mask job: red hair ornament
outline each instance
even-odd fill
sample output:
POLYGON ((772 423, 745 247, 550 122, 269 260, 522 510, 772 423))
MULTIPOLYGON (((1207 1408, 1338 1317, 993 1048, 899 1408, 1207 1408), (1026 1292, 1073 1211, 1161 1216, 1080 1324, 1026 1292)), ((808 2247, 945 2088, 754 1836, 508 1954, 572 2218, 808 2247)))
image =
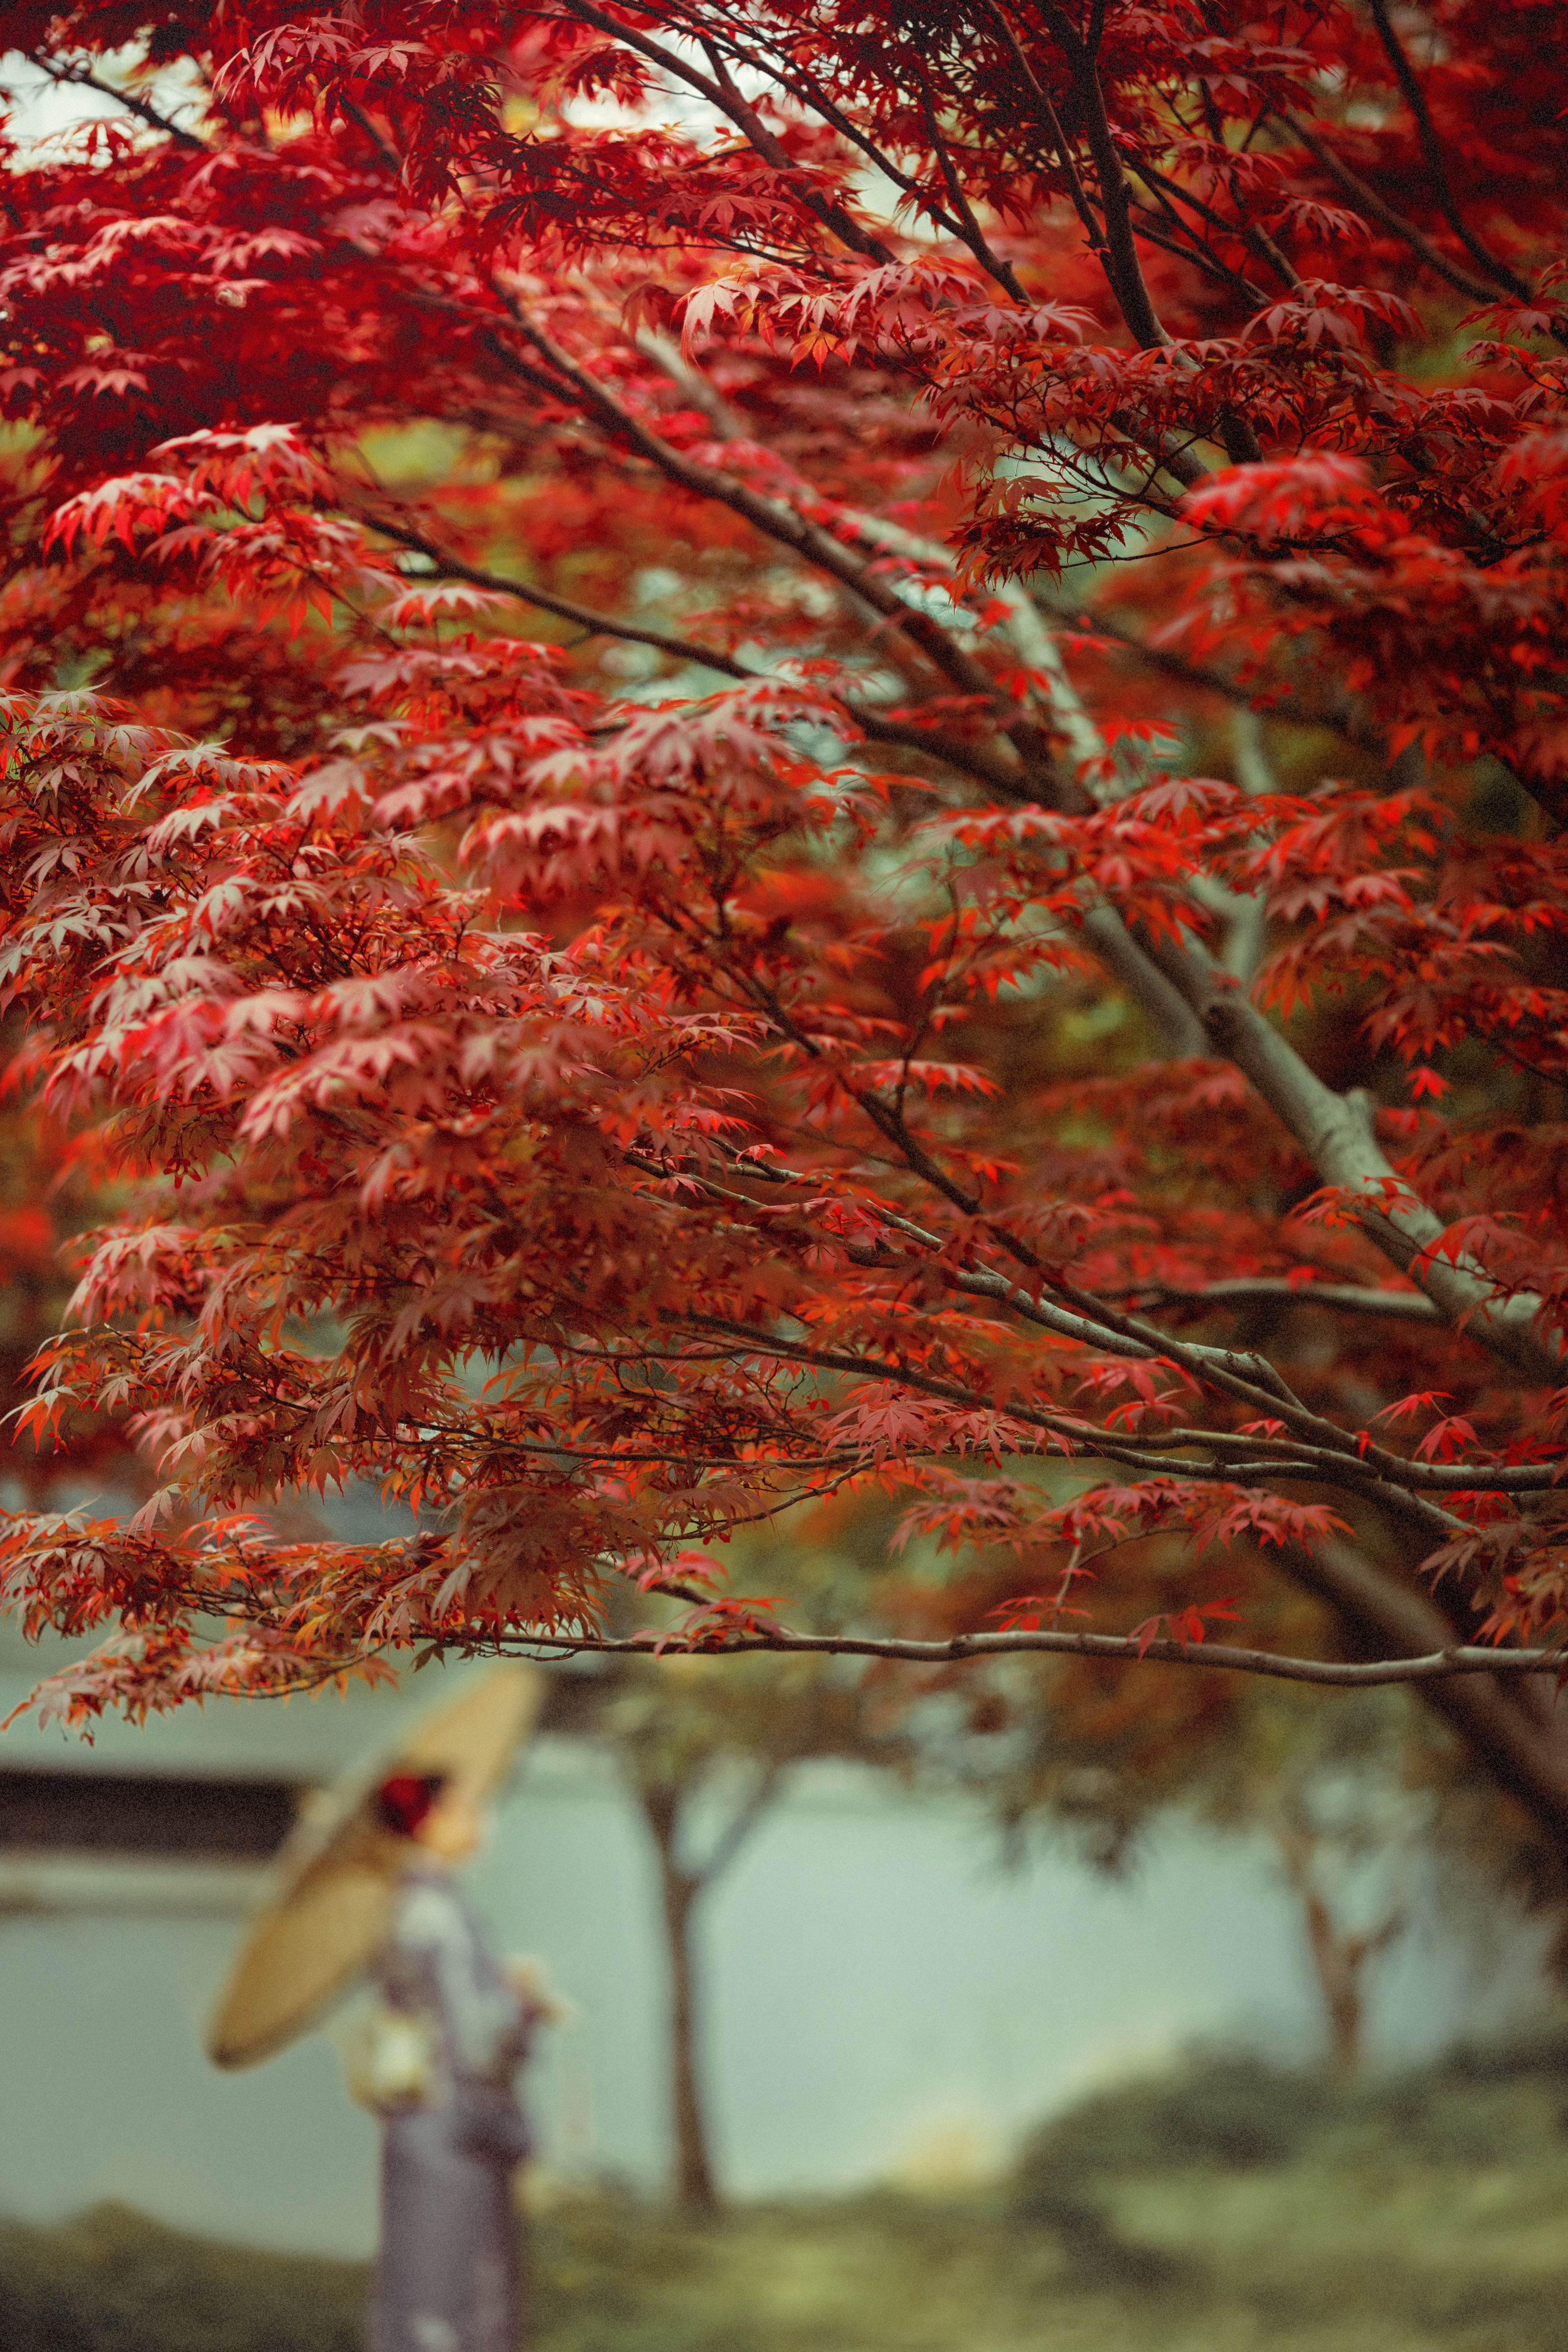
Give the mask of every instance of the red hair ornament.
POLYGON ((384 1825, 401 1836, 415 1837, 433 1809, 444 1781, 443 1777, 395 1774, 380 1785, 375 1797, 376 1809, 384 1825))

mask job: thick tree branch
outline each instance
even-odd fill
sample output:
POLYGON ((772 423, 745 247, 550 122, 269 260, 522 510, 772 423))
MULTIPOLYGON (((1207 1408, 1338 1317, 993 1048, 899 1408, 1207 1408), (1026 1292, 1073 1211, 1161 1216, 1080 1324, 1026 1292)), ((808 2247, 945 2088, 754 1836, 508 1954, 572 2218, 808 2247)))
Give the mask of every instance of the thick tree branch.
POLYGON ((1168 346, 1172 340, 1158 316, 1144 280, 1132 234, 1130 194, 1108 116, 1091 44, 1087 47, 1066 10, 1052 0, 1042 0, 1040 13, 1068 63, 1083 115, 1086 138, 1099 181, 1105 241, 1100 258, 1128 328, 1142 350, 1168 346))
POLYGON ((395 174, 401 173, 404 160, 383 130, 364 110, 349 98, 341 96, 338 101, 346 116, 354 122, 380 155, 383 161, 395 174))
MULTIPOLYGON (((1557 1382, 1563 1370, 1559 1351, 1542 1344, 1533 1328, 1542 1303, 1531 1297, 1503 1300, 1482 1268, 1423 1256, 1442 1235, 1442 1223, 1396 1180, 1372 1131, 1370 1109, 1363 1100, 1333 1095, 1226 975, 1195 950, 1135 940, 1111 909, 1096 908, 1085 918, 1085 933, 1107 964, 1153 1013, 1167 1036, 1180 1039, 1184 1053, 1215 1052, 1240 1066, 1308 1153, 1324 1183, 1367 1193, 1364 1228, 1393 1262, 1416 1280, 1447 1320, 1459 1322, 1531 1380, 1557 1382), (1199 1034, 1185 1031, 1142 978, 1152 961, 1195 1023, 1199 1034)), ((1035 667, 1048 677, 1060 723, 1080 761, 1105 751, 1071 685, 1042 625, 1031 647, 1035 667)), ((867 529, 915 551, 915 542, 868 519, 867 529)), ((947 551, 921 541, 920 559, 934 562, 947 551)))
POLYGON ((1561 1346, 1542 1338, 1536 1328, 1543 1302, 1531 1294, 1509 1298, 1474 1258, 1453 1262, 1434 1254, 1446 1230, 1441 1221, 1394 1171, 1374 1138, 1372 1098, 1362 1091, 1341 1097, 1326 1086, 1235 983, 1195 948, 1150 940, 1147 950, 1197 1016, 1215 1052, 1240 1068, 1299 1143, 1323 1184, 1346 1193, 1347 1204, 1376 1247, 1422 1288, 1449 1321, 1463 1328, 1532 1382, 1558 1386, 1564 1373, 1561 1346))
MULTIPOLYGON (((1150 1019, 1167 1055, 1177 1060, 1200 1056, 1209 1049, 1194 1015, 1110 906, 1090 907, 1083 919, 1083 929, 1100 961, 1150 1019)), ((1079 766, 1104 761, 1105 746, 1072 686, 1058 647, 1023 584, 1008 580, 996 592, 1009 608, 1008 628, 1025 665, 1045 678, 1054 722, 1079 766)), ((874 516, 856 514, 852 520, 864 537, 944 574, 953 570, 951 550, 874 516)), ((1093 803, 1083 785, 1065 779, 1052 805, 1068 810, 1087 810, 1093 803)))
MULTIPOLYGON (((1194 876, 1190 887, 1198 903, 1225 928, 1220 960, 1225 970, 1242 986, 1249 988, 1263 960, 1268 927, 1267 897, 1262 891, 1238 892, 1206 872, 1194 876)), ((1279 784, 1267 758, 1256 714, 1245 706, 1231 710, 1233 761, 1238 784, 1253 797, 1273 795, 1279 784)))
POLYGON ((1433 1300, 1422 1292, 1383 1291, 1358 1286, 1312 1282, 1300 1285, 1284 1278, 1239 1277, 1218 1280, 1194 1290, 1167 1286, 1144 1286, 1135 1294, 1136 1303, 1149 1307, 1235 1306, 1276 1302, 1437 1325, 1445 1320, 1433 1300))
MULTIPOLYGON (((1471 1259, 1454 1264, 1431 1254, 1445 1230, 1441 1222, 1396 1176, 1373 1134, 1370 1097, 1338 1096, 1323 1083, 1226 973, 1194 947, 1134 939, 1111 908, 1092 908, 1082 926, 1096 951, 1152 1012, 1168 1036, 1182 1034, 1163 1005, 1142 981, 1148 965, 1155 967, 1196 1023, 1208 1049, 1239 1066, 1300 1144, 1324 1184, 1363 1196, 1356 1214, 1377 1247, 1417 1283, 1448 1320, 1460 1325, 1533 1382, 1559 1383, 1565 1361, 1559 1347, 1542 1340, 1535 1328, 1542 1302, 1531 1295, 1505 1299, 1483 1268, 1471 1259)), ((1042 666, 1080 754, 1094 734, 1058 658, 1042 666)), ((1082 807, 1088 798, 1079 791, 1056 800, 1057 806, 1082 807)))

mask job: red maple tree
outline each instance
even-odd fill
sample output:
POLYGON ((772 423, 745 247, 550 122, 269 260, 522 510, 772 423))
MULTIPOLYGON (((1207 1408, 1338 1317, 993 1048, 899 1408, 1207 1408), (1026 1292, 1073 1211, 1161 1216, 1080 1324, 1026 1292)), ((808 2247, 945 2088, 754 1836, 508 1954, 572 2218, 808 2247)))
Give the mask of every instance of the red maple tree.
POLYGON ((1215 1620, 1285 1583, 1328 1604, 1340 1654, 1293 1661, 1211 1642, 1204 1658, 1326 1681, 1411 1678, 1567 1849, 1568 1751, 1543 1675, 1568 1616, 1563 1511, 1565 982, 1568 25, 1555 0, 1286 0, 1264 17, 1230 0, 362 1, 351 7, 13 0, 6 38, 117 110, 65 147, 16 150, 5 180, 4 986, 34 1023, 31 1070, 47 1106, 142 1190, 95 1242, 26 1423, 44 1442, 62 1413, 128 1412, 162 1483, 136 1519, 15 1518, 4 1536, 5 1593, 32 1626, 121 1629, 44 1700, 75 1718, 223 1687, 282 1688, 407 1645, 595 1645, 616 1581, 692 1603, 666 1643, 798 1646, 764 1601, 726 1591, 710 1553, 734 1526, 861 1483, 899 1492, 907 1532, 1019 1564, 922 1632, 813 1637, 930 1661, 1016 1646, 1187 1659, 1215 1620), (278 1498, 354 1476, 424 1514, 418 1533, 374 1546, 278 1538, 278 1498), (1157 1614, 1130 1625, 1151 1558, 1166 1564, 1157 1614))

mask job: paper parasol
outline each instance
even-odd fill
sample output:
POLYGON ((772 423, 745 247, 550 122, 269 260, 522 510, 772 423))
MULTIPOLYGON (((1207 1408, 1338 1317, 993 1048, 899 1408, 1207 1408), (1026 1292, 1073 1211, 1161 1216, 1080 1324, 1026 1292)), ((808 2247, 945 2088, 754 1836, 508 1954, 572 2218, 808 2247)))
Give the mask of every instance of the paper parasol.
POLYGON ((384 1827, 374 1803, 376 1790, 393 1775, 440 1776, 446 1783, 436 1803, 479 1807, 495 1791, 536 1715, 543 1695, 542 1678, 536 1667, 515 1662, 492 1670, 461 1696, 416 1722, 397 1743, 344 1782, 294 1830, 276 1859, 267 1895, 207 2026, 206 2053, 220 2068, 241 2069, 274 2054, 307 2030, 371 1958, 384 1937, 410 1848, 384 1827))

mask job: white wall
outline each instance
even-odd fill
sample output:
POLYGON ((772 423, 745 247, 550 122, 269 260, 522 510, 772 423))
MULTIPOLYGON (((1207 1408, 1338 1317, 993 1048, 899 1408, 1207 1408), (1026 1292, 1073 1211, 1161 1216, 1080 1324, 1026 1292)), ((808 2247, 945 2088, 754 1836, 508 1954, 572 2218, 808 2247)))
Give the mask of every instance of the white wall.
MULTIPOLYGON (((709 2010, 706 2059, 723 2179, 738 2194, 839 2188, 889 2177, 963 2173, 999 2160, 1018 2131, 1097 2079, 1156 2062, 1195 2035, 1243 2038, 1287 2055, 1309 2055, 1321 2037, 1296 1916, 1262 1859, 1243 1848, 1172 1832, 1128 1884, 1106 1884, 1058 1855, 1004 1872, 986 1830, 963 1811, 923 1806, 836 1767, 805 1777, 718 1889, 703 1934, 709 2010)), ((239 1928, 232 1874, 79 1864, 44 1873, 58 1913, 0 1916, 0 2211, 44 2219, 110 2196, 177 2223, 267 2244, 363 2252, 374 2231, 374 2126, 343 2097, 335 2047, 321 2033, 253 2074, 221 2077, 200 2056, 198 2025, 239 1928), (118 1913, 76 1908, 93 1890, 118 1913)), ((611 2170, 652 2186, 664 2175, 662 1976, 650 1860, 638 1822, 597 1758, 561 1742, 542 1742, 504 1808, 470 1885, 506 1948, 537 1951, 581 2013, 537 2068, 533 2097, 551 2163, 566 2171, 611 2170)), ((1417 2054, 1452 2032, 1470 1992, 1460 1951, 1424 1948, 1394 1960, 1374 2003, 1373 2042, 1386 2054, 1417 2054)))

